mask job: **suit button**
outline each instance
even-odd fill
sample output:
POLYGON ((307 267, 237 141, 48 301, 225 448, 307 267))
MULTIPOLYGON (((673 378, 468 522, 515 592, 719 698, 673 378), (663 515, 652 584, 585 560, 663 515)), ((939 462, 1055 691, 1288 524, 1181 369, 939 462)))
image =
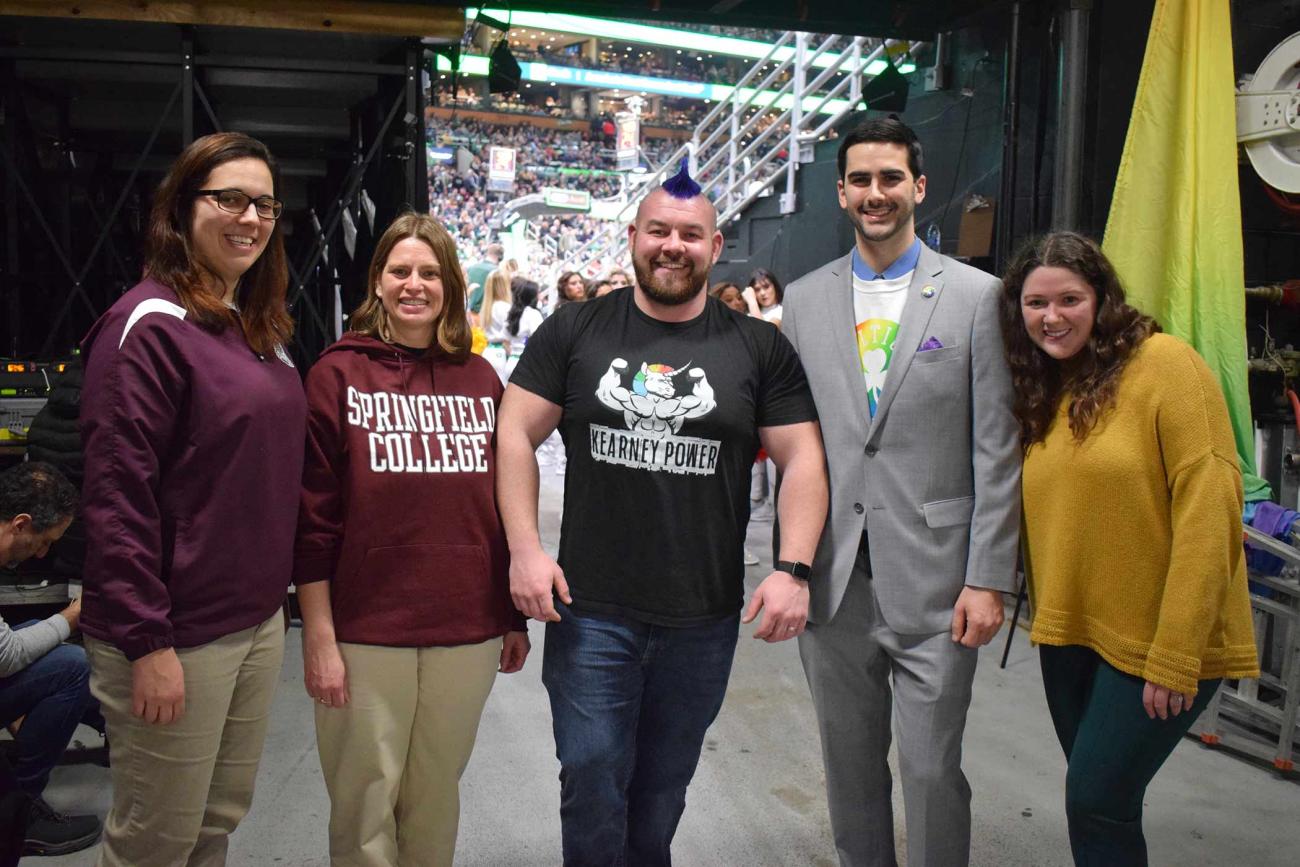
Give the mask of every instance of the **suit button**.
POLYGON ((853 508, 856 514, 864 514, 864 506, 860 503, 854 503, 853 508))
POLYGON ((865 448, 865 453, 868 457, 872 457, 876 455, 879 450, 874 445, 870 445, 865 448))

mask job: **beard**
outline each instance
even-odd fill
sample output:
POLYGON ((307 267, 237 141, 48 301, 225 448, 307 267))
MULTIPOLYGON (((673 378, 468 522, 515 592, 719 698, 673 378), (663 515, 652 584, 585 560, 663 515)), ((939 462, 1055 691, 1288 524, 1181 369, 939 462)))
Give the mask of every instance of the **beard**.
POLYGON ((708 269, 697 273, 693 263, 688 259, 683 262, 690 267, 665 280, 656 278, 652 263, 634 258, 633 267, 636 277, 636 283, 650 300, 666 306, 674 306, 687 303, 697 296, 706 286, 708 277, 708 269))

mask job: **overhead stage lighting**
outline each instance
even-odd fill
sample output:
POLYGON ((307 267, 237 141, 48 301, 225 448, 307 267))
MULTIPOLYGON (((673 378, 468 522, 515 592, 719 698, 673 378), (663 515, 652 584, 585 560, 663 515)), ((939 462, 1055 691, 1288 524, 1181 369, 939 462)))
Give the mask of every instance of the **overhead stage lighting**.
POLYGON ((518 92, 522 76, 521 67, 509 49, 508 42, 510 23, 500 21, 480 12, 477 17, 477 22, 498 29, 502 34, 491 51, 489 57, 488 81, 490 94, 518 92))
POLYGON ((906 108, 909 86, 907 79, 900 73, 893 63, 889 62, 886 68, 878 75, 865 82, 862 89, 862 100, 867 109, 891 112, 903 112, 906 108))
POLYGON ((507 45, 504 35, 492 50, 489 59, 488 81, 490 94, 518 92, 520 86, 522 74, 521 68, 507 45))

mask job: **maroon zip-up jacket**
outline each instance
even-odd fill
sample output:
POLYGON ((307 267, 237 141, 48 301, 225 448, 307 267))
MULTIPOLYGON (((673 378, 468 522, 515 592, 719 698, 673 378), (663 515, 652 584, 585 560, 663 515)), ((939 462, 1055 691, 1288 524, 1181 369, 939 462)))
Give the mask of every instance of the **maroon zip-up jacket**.
POLYGON ((263 622, 282 604, 290 581, 305 427, 305 401, 300 377, 284 349, 262 358, 251 349, 237 327, 214 333, 188 321, 174 291, 148 278, 117 301, 94 326, 82 344, 86 369, 80 421, 86 460, 82 505, 87 535, 81 627, 86 634, 117 646, 130 661, 164 647, 194 647, 263 622))
POLYGON ((503 388, 492 366, 478 355, 456 360, 435 348, 422 357, 370 337, 351 332, 325 351, 306 377, 309 422, 293 580, 299 585, 329 579, 336 637, 339 641, 373 645, 419 647, 473 644, 526 627, 526 621, 514 608, 509 593, 508 550, 495 499, 495 419, 503 388))

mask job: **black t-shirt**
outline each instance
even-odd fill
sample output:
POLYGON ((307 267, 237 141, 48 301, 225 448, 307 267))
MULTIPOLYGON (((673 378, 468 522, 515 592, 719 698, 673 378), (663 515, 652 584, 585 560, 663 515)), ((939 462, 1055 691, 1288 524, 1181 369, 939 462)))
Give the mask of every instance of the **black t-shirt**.
POLYGON ((684 323, 666 323, 648 316, 635 305, 633 288, 623 288, 595 301, 561 307, 531 338, 510 382, 564 408, 560 428, 568 456, 559 558, 577 608, 669 626, 690 626, 733 614, 743 602, 743 543, 748 520, 750 471, 759 445, 758 428, 816 420, 816 412, 802 367, 792 345, 769 323, 743 316, 710 297, 702 314, 684 323))

